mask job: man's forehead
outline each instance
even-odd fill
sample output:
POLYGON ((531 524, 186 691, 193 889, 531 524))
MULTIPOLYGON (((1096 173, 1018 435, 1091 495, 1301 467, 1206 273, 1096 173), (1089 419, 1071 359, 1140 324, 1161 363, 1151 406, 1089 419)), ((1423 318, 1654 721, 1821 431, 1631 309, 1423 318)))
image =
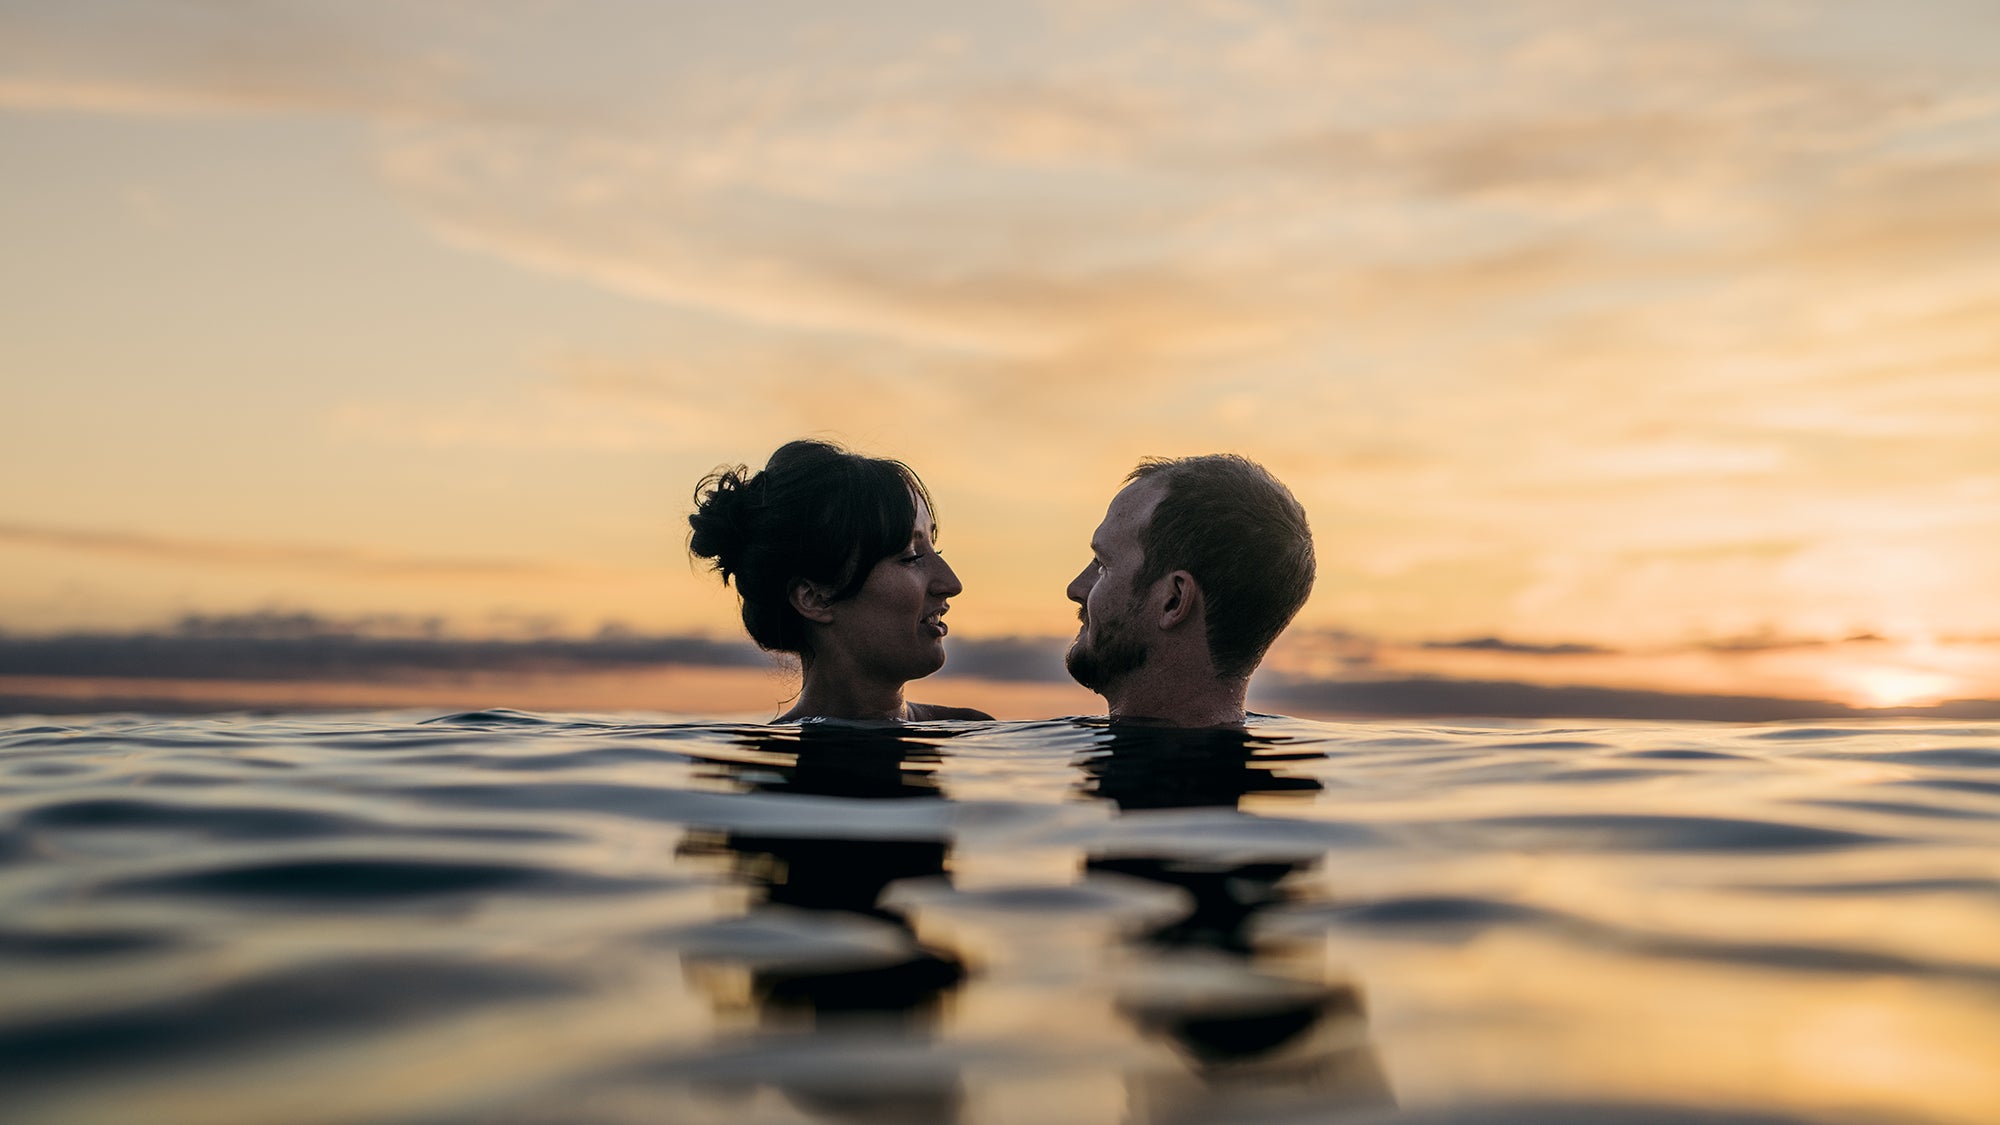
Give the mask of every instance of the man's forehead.
POLYGON ((1149 524, 1153 512, 1163 495, 1162 485, 1150 479, 1142 479, 1126 486, 1114 497, 1094 538, 1094 543, 1111 538, 1127 538, 1135 536, 1149 524))
POLYGON ((1150 520, 1152 512, 1164 495, 1164 485, 1150 478, 1143 478, 1125 486, 1113 499, 1107 514, 1107 522, 1120 518, 1142 524, 1150 520))

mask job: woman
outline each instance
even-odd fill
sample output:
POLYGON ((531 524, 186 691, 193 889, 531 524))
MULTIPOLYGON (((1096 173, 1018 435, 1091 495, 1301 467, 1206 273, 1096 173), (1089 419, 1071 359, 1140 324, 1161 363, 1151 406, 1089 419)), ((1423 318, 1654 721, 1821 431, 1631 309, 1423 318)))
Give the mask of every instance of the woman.
POLYGON ((827 442, 800 439, 777 449, 761 473, 750 474, 744 466, 719 468, 697 484, 689 549, 737 587, 745 626, 754 641, 765 650, 797 654, 803 667, 804 683, 793 707, 774 721, 822 718, 894 720, 991 719, 977 710, 905 702, 904 685, 943 667, 946 601, 963 588, 934 545, 936 530, 928 492, 911 469, 897 461, 859 456, 827 442))

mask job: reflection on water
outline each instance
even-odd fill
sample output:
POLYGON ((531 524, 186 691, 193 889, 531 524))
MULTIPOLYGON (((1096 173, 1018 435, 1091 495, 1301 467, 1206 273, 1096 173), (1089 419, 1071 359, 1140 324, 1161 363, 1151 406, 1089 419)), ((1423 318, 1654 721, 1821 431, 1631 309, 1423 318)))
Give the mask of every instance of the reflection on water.
MULTIPOLYGON (((1328 981, 1312 946, 1282 956, 1258 950, 1250 925, 1275 904, 1298 900, 1292 875, 1319 866, 1320 855, 1205 855, 1140 848, 1099 847, 1086 860, 1086 870, 1146 880, 1182 891, 1186 908, 1137 935, 1156 967, 1140 978, 1147 987, 1123 989, 1119 1008, 1138 1029, 1171 1043, 1188 1062, 1194 1084, 1165 1069, 1135 1076, 1133 1106, 1141 1118, 1160 1118, 1206 1103, 1216 1111, 1272 1103, 1335 1109, 1394 1104, 1368 1043, 1359 991, 1350 981, 1328 981)), ((1280 772, 1283 762, 1325 757, 1312 751, 1287 752, 1285 739, 1233 731, 1183 731, 1110 725, 1084 762, 1085 792, 1136 816, 1150 810, 1205 808, 1236 810, 1247 795, 1309 796, 1324 789, 1316 779, 1280 772)))
MULTIPOLYGON (((949 952, 923 948, 902 915, 881 905, 885 890, 899 880, 945 875, 950 848, 945 838, 883 839, 733 831, 696 825, 680 848, 683 856, 722 858, 733 875, 754 889, 744 929, 811 934, 823 927, 872 927, 876 944, 828 949, 813 941, 803 955, 732 951, 695 967, 720 1012, 750 1004, 759 1029, 931 1037, 945 993, 960 985, 965 969, 949 952), (716 970, 734 968, 742 977, 716 970)), ((871 800, 942 799, 935 775, 940 757, 933 745, 894 732, 814 724, 797 731, 742 733, 734 741, 751 753, 747 760, 715 761, 716 774, 742 792, 871 800)), ((961 1091, 952 1076, 943 1073, 914 1083, 834 1084, 779 1080, 775 1083, 794 1105, 832 1118, 871 1121, 956 1122, 961 1091)))
POLYGON ((1851 1121, 1989 1123, 2000 1090, 2000 728, 1901 723, 1850 727, 1414 728, 1259 719, 1249 732, 1170 732, 1076 720, 877 729, 626 723, 487 712, 423 723, 401 716, 170 721, 131 717, 0 730, 0 1101, 10 1122, 1232 1122, 1851 1121))

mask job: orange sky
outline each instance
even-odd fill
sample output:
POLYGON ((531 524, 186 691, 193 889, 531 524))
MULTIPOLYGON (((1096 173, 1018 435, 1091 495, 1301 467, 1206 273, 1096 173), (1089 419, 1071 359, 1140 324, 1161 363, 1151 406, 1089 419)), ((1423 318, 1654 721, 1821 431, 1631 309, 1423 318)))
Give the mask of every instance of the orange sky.
MULTIPOLYGON (((1037 5, 522 3, 466 5, 60 3, 0 6, 0 303, 0 630, 28 633, 153 627, 188 612, 440 616, 463 635, 598 628, 733 633, 731 600, 681 556, 689 488, 705 470, 813 432, 912 462, 938 497, 945 550, 965 581, 954 635, 1058 634, 1074 627, 1061 593, 1117 480, 1139 456, 1232 449, 1264 461, 1300 493, 1318 531, 1323 573, 1300 632, 1365 636, 1402 671, 1810 693, 1866 704, 1999 694, 2000 535, 2000 10, 1984 0, 1719 2, 1085 3, 1037 5), (1574 658, 1422 648, 1421 641, 1482 637, 1619 650, 1574 658), (1716 654, 1715 641, 1825 642, 1865 633, 1876 642, 1716 654)), ((1303 638, 1283 658, 1302 669, 1322 642, 1303 638)))

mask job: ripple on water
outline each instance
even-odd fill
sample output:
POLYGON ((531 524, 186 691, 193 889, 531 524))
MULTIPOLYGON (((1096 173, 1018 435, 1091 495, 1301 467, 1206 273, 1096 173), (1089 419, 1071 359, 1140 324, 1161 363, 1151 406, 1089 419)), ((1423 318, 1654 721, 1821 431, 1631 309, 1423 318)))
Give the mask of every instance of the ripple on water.
POLYGON ((194 833, 213 839, 256 840, 280 840, 356 834, 371 825, 361 818, 294 808, 239 806, 208 804, 183 804, 140 798, 91 798, 40 805, 21 815, 21 824, 28 829, 107 830, 162 829, 194 833))
POLYGON ((532 728, 560 725, 559 721, 538 715, 504 708, 493 708, 484 710, 458 713, 422 720, 419 725, 489 728, 532 728))
POLYGON ((1549 814, 1543 815, 1490 817, 1442 826, 1453 832, 1468 831, 1489 844, 1533 850, 1608 850, 1638 852, 1756 852, 1818 851, 1858 847, 1882 842, 1884 838, 1860 832, 1772 821, 1701 816, 1578 814, 1549 814))
POLYGON ((173 933, 157 930, 115 929, 87 929, 47 932, 11 929, 0 931, 0 958, 34 959, 53 961, 63 961, 167 950, 184 944, 183 940, 173 933))
POLYGON ((1266 937, 1296 939, 1335 928, 1389 934, 1401 939, 1456 945, 1505 928, 1528 931, 1583 948, 1615 951, 1631 956, 1668 960, 1706 962, 1775 972, 1939 980, 1987 989, 2000 986, 2000 965, 1916 957, 1870 949, 1821 943, 1741 940, 1642 928, 1533 905, 1458 895, 1400 897, 1348 904, 1279 908, 1263 922, 1266 937))
POLYGON ((1827 798, 1800 798, 1791 803, 1805 806, 1929 819, 1990 821, 1995 816, 1991 810, 1963 808, 1935 804, 1903 801, 1835 799, 1827 798))
POLYGON ((1183 891, 1157 883, 1113 874, 1092 873, 1075 883, 1057 885, 1041 884, 961 890, 942 880, 933 879, 900 884, 885 901, 892 906, 925 912, 1013 919, 1040 926, 1061 925, 1066 918, 1096 924, 1138 925, 1156 921, 1187 909, 1188 901, 1183 891))
POLYGON ((862 915, 766 906, 747 915, 661 929, 642 935, 640 941, 674 951, 689 959, 739 962, 757 969, 824 970, 890 963, 910 956, 915 947, 907 932, 889 923, 862 915))
POLYGON ((1941 790, 1985 796, 2000 796, 2000 781, 1942 776, 1924 778, 1911 778, 1899 779, 1891 783, 1900 787, 1941 790))
POLYGON ((1744 755, 1711 750, 1684 748, 1657 749, 1626 751, 1616 756, 1621 758, 1651 760, 1710 761, 1739 761, 1745 759, 1744 755))
POLYGON ((444 1018, 474 1008, 556 997, 577 991, 573 982, 547 971, 515 965, 499 966, 423 957, 379 957, 321 962, 244 976, 212 988, 116 1010, 73 1014, 0 1025, 0 1079, 44 1079, 55 1074, 123 1065, 149 1065, 221 1051, 256 1051, 292 1041, 392 1028, 444 1018))
MULTIPOLYGON (((1649 1103, 1578 1099, 1573 1101, 1525 1100, 1492 1104, 1420 1108, 1341 1118, 1343 1125, 1871 1125, 1887 1124, 1845 1113, 1822 1117, 1649 1103)), ((1254 1116, 1242 1119, 1241 1125, 1325 1125, 1324 1117, 1316 1118, 1309 1112, 1254 1116)))
POLYGON ((2000 770, 2000 748, 1984 747, 1954 747, 1948 748, 1872 751, 1841 751, 1825 753, 1817 756, 1829 759, 1869 761, 1910 766, 1965 769, 1972 770, 2000 770))
POLYGON ((1734 888, 1759 894, 1874 898, 1929 894, 1950 895, 1967 895, 1990 898, 2000 901, 2000 878, 1954 878, 1913 877, 1905 879, 1780 883, 1737 884, 1734 888))
POLYGON ((105 889, 111 893, 217 896, 240 900, 278 900, 290 909, 318 902, 333 906, 370 901, 392 901, 433 896, 507 892, 567 895, 609 894, 651 890, 677 885, 673 881, 610 877, 569 870, 490 862, 327 858, 204 866, 195 870, 120 879, 110 882, 105 889))
POLYGON ((3 769, 7 776, 43 778, 74 777, 101 772, 101 767, 91 763, 55 760, 32 761, 32 760, 9 762, 3 769))

